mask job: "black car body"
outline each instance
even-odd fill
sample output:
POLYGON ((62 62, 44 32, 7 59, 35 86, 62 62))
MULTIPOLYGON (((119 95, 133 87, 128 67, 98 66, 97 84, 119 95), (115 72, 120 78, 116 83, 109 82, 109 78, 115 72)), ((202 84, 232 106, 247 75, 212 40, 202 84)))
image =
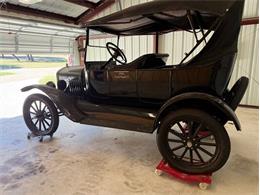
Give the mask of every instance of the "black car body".
MULTIPOLYGON (((199 113, 212 116, 209 121, 213 120, 209 125, 203 124, 203 130, 198 131, 208 132, 213 122, 212 130, 220 124, 219 128, 223 128, 227 121, 233 121, 238 131, 242 129, 234 111, 235 111, 245 92, 249 81, 245 76, 238 80, 232 89, 227 88, 235 63, 240 25, 244 4, 243 0, 221 1, 156 1, 131 7, 127 9, 90 22, 86 24, 86 44, 85 67, 65 67, 57 72, 57 89, 54 84, 48 85, 34 85, 23 88, 22 91, 27 91, 33 88, 37 88, 44 92, 61 112, 74 122, 151 133, 158 129, 158 146, 161 153, 170 165, 184 172, 197 173, 213 172, 223 166, 228 157, 230 148, 229 140, 226 133, 221 134, 223 139, 216 140, 215 156, 208 163, 206 169, 204 161, 197 152, 195 147, 203 134, 190 136, 188 132, 197 132, 196 128, 200 127, 201 118, 196 118, 199 113), (185 55, 184 59, 178 65, 166 65, 168 54, 160 54, 156 53, 143 55, 130 63, 126 63, 126 58, 118 46, 120 36, 143 35, 156 35, 179 30, 187 31, 194 34, 197 42, 193 49, 185 55), (89 30, 95 30, 116 35, 118 39, 117 46, 109 42, 106 46, 112 57, 107 61, 87 61, 90 34, 89 30), (176 122, 183 135, 172 133, 181 139, 185 139, 182 143, 190 143, 185 146, 184 155, 178 155, 171 157, 164 135, 160 135, 160 131, 165 131, 165 124, 169 119, 168 115, 174 115, 175 111, 178 117, 193 118, 176 122), (205 47, 194 57, 187 61, 188 58, 202 42, 206 43, 205 47), (185 156, 188 150, 190 155, 190 164, 180 158, 185 156), (196 154, 199 162, 195 164, 191 157, 196 154), (202 33, 202 38, 198 38, 197 33, 202 33), (214 33, 208 41, 207 39, 210 33, 214 33), (187 115, 187 110, 191 112, 191 116, 187 115), (190 137, 197 141, 192 141, 190 137)), ((27 122, 33 117, 27 115, 26 123, 33 133, 39 134, 39 127, 34 123, 27 122)), ((44 135, 51 135, 56 131, 45 128, 44 135)), ((37 116, 46 112, 40 112, 37 116)))

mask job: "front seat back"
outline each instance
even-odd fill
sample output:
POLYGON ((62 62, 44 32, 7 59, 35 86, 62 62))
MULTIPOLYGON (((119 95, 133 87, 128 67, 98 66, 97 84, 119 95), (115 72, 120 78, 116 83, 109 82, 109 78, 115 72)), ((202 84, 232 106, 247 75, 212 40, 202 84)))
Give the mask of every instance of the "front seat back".
POLYGON ((148 54, 143 56, 146 58, 144 58, 143 63, 138 64, 137 68, 139 69, 143 69, 156 68, 161 67, 166 65, 167 58, 169 57, 169 54, 148 54))

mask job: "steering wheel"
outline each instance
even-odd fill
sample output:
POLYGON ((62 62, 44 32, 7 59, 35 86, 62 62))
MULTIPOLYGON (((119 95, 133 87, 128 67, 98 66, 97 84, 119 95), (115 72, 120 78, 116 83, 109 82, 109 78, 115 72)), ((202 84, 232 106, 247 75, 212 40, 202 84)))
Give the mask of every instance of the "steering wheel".
POLYGON ((111 42, 108 42, 106 45, 106 47, 108 51, 112 58, 113 59, 119 63, 122 64, 122 65, 127 63, 127 59, 125 55, 121 49, 116 45, 111 42), (118 57, 121 57, 122 60, 119 60, 118 57))

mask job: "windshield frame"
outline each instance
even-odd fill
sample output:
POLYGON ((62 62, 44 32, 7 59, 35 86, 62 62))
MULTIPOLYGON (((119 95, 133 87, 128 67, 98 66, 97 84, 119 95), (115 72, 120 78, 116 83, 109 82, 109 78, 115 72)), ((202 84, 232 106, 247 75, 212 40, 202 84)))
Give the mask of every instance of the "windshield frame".
MULTIPOLYGON (((90 40, 92 35, 90 35, 90 30, 91 30, 90 28, 86 28, 86 37, 84 52, 85 50, 84 57, 84 63, 87 70, 88 68, 87 62, 88 48, 90 47, 94 48, 98 48, 107 49, 107 47, 105 46, 92 45, 89 43, 89 39, 90 40)), ((119 46, 120 39, 120 35, 116 35, 112 34, 114 35, 111 34, 114 37, 117 37, 117 40, 116 45, 119 46)), ((106 33, 103 34, 107 35, 111 35, 107 33, 106 33)))

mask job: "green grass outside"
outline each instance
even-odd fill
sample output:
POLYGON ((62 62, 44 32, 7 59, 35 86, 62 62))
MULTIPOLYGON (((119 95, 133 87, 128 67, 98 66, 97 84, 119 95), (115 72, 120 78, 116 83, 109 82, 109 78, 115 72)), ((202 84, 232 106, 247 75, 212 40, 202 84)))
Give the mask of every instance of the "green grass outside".
POLYGON ((0 76, 14 75, 16 73, 12 72, 0 71, 0 76))
POLYGON ((56 75, 55 74, 53 75, 47 75, 43 77, 39 80, 39 84, 45 84, 49 81, 53 81, 56 85, 56 75))
POLYGON ((20 62, 16 60, 2 59, 0 59, 0 65, 3 66, 16 66, 22 68, 48 68, 57 67, 61 67, 66 65, 66 62, 34 62, 20 61, 20 62))

